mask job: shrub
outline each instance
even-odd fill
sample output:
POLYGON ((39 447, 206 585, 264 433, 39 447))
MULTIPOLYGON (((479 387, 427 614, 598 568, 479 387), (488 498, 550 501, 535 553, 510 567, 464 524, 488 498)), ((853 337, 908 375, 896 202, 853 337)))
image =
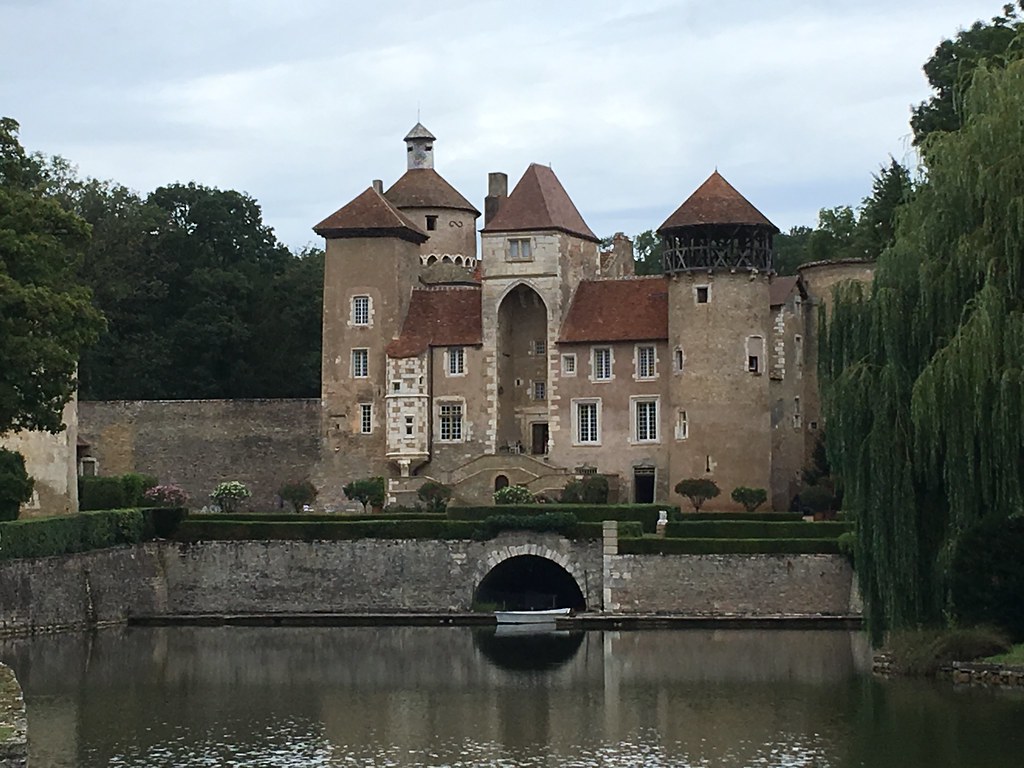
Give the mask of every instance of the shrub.
POLYGON ((479 525, 483 538, 491 538, 499 532, 509 530, 527 530, 537 532, 553 532, 568 535, 574 533, 578 522, 577 517, 570 512, 548 512, 532 516, 512 515, 496 515, 488 518, 479 525))
POLYGON ((1024 639, 1024 558, 1020 557, 1024 549, 1024 517, 1013 517, 1008 519, 988 521, 968 530, 961 536, 953 555, 951 571, 951 594, 954 611, 959 621, 968 624, 990 624, 1004 629, 1015 639, 1024 639))
POLYGON ((619 546, 619 554, 652 554, 677 555, 688 554, 692 555, 707 554, 839 554, 839 549, 837 539, 801 538, 797 539, 775 538, 663 538, 652 535, 639 538, 627 538, 620 533, 619 546))
POLYGON ((559 499, 560 503, 571 504, 608 504, 609 486, 607 478, 601 475, 591 475, 579 480, 571 480, 562 491, 559 499))
POLYGON ((123 506, 128 507, 137 507, 142 505, 144 501, 144 495, 146 491, 157 485, 157 480, 152 476, 139 473, 127 473, 118 477, 121 483, 124 491, 124 499, 123 506))
POLYGON ((511 485, 500 489, 494 493, 494 500, 495 504, 529 504, 533 502, 533 494, 526 487, 517 485, 511 485))
POLYGON ((278 489, 278 494, 282 500, 292 505, 294 513, 300 513, 306 505, 311 505, 315 500, 318 494, 317 490, 310 480, 304 479, 285 483, 278 489))
POLYGON ((444 484, 432 480, 426 482, 418 489, 417 494, 418 498, 426 505, 427 511, 434 513, 444 513, 453 494, 452 489, 444 484))
POLYGON ((761 505, 767 501, 767 491, 762 488, 751 488, 742 486, 733 489, 731 496, 732 500, 742 505, 748 513, 752 513, 761 505))
POLYGON ((241 501, 252 496, 249 490, 241 481, 227 481, 219 484, 209 496, 220 508, 224 512, 230 513, 235 511, 241 501))
POLYGON ((834 508, 835 497, 832 491, 827 487, 823 485, 805 487, 799 494, 800 508, 811 513, 821 513, 830 511, 834 508))
POLYGON ((21 503, 31 500, 34 482, 26 470, 23 456, 17 452, 0 448, 0 521, 17 519, 21 503))
POLYGON ((97 477, 80 477, 78 481, 79 487, 79 508, 83 511, 122 509, 128 506, 125 496, 124 485, 121 481, 121 476, 97 477))
POLYGON ((188 495, 183 489, 176 485, 169 484, 167 485, 157 485, 147 489, 143 495, 143 502, 146 506, 169 507, 183 507, 187 506, 189 499, 188 495))
POLYGON ((386 497, 385 481, 383 477, 371 477, 350 482, 342 488, 344 494, 351 500, 359 501, 364 506, 364 510, 370 507, 383 507, 386 497))
POLYGON ((699 512, 702 505, 708 500, 717 497, 721 492, 714 480, 703 478, 691 478, 682 480, 675 485, 675 491, 689 499, 695 511, 699 512))

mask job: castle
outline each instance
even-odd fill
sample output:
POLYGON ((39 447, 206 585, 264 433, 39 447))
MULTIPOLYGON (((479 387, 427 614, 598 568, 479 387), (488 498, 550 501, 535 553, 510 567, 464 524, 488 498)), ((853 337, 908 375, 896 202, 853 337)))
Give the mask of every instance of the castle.
POLYGON ((870 277, 870 266, 860 263, 810 265, 799 276, 778 277, 772 269, 772 240, 778 229, 716 171, 657 229, 664 243, 663 276, 634 276, 631 242, 619 234, 605 250, 549 166, 531 164, 509 194, 506 174, 490 173, 478 257, 476 224, 481 213, 434 170, 434 136, 419 123, 406 136, 408 170, 386 191, 379 180, 313 228, 326 239, 319 486, 330 487, 333 479, 384 475, 392 498, 403 499, 428 477, 451 484, 464 501, 486 502, 495 489, 511 483, 554 496, 572 476, 599 472, 609 477, 618 501, 681 501, 672 489, 680 479, 711 477, 724 492, 716 507, 729 508, 729 491, 738 486, 767 489, 772 508, 788 509, 821 428, 814 342, 822 301, 835 281, 870 277))

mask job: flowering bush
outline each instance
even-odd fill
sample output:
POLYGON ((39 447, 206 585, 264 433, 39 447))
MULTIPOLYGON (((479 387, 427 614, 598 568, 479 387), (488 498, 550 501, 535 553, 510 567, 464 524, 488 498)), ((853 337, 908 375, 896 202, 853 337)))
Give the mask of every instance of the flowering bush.
POLYGON ((181 488, 172 484, 166 485, 159 485, 149 488, 143 495, 143 499, 146 503, 154 506, 175 507, 183 507, 187 505, 189 500, 188 494, 181 488))
POLYGON ((497 490, 494 495, 494 500, 496 504, 528 504, 534 501, 533 495, 525 486, 511 485, 497 490))
POLYGON ((251 493, 247 487, 239 481, 227 481, 219 484, 215 490, 210 494, 210 498, 226 513, 231 513, 236 511, 240 501, 250 497, 251 493))

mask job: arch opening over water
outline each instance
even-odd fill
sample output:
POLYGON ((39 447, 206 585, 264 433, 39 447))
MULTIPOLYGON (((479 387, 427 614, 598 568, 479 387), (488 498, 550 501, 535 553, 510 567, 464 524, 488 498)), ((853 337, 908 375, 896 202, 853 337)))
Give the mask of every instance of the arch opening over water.
POLYGON ((577 581, 564 567, 549 559, 534 555, 519 555, 504 560, 487 573, 477 587, 474 596, 474 604, 492 604, 499 610, 541 610, 553 608, 568 608, 581 611, 586 609, 585 598, 577 581))

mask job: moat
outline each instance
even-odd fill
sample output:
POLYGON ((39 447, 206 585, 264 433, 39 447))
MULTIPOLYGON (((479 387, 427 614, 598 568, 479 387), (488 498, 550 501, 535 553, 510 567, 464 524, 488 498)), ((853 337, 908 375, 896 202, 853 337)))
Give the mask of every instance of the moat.
POLYGON ((444 627, 220 628, 176 627, 119 629, 8 640, 0 643, 0 659, 17 670, 28 708, 31 768, 258 766, 776 766, 932 768, 975 766, 1016 768, 1024 751, 1024 694, 954 689, 942 684, 876 680, 865 672, 869 652, 861 634, 838 631, 674 630, 563 632, 541 636, 503 636, 491 628, 444 627))

